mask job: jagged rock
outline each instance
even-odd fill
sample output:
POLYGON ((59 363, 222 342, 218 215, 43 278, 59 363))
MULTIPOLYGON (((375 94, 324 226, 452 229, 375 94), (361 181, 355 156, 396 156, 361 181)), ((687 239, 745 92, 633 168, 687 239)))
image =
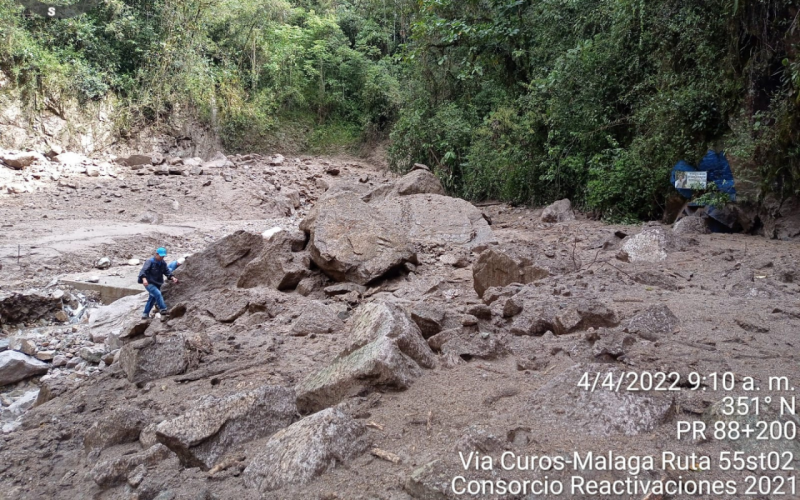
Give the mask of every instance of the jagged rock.
POLYGON ((109 447, 125 443, 137 441, 140 433, 148 423, 146 415, 140 408, 123 407, 114 409, 93 423, 86 432, 83 442, 85 453, 94 455, 109 447))
POLYGON ((613 327, 617 326, 619 322, 615 311, 599 301, 591 299, 578 299, 570 302, 567 307, 556 314, 553 329, 554 333, 561 335, 586 330, 590 328, 613 327))
POLYGON ((627 333, 618 331, 608 331, 602 328, 597 334, 599 338, 595 341, 592 347, 592 354, 601 361, 609 362, 620 359, 620 357, 625 355, 629 347, 636 343, 636 337, 627 333))
POLYGON ((433 368, 436 364, 434 356, 424 339, 419 328, 398 305, 388 302, 372 302, 359 309, 357 314, 352 321, 351 332, 347 339, 348 343, 341 355, 348 355, 369 344, 389 340, 394 341, 402 352, 424 368, 433 368))
POLYGON ((680 323, 679 319, 675 315, 665 304, 653 305, 638 313, 628 322, 628 330, 633 333, 637 333, 641 337, 647 340, 655 341, 668 334, 673 333, 680 323))
POLYGON ((692 216, 690 217, 684 217, 673 225, 673 233, 678 234, 708 234, 711 232, 707 218, 692 216))
POLYGON ((154 158, 154 155, 148 154, 135 154, 125 158, 117 160, 120 164, 128 166, 155 165, 163 162, 163 157, 159 156, 161 158, 154 158), (160 159, 160 162, 154 161, 160 159))
POLYGON ((198 467, 208 471, 233 446, 269 436, 291 424, 297 411, 295 403, 295 394, 293 390, 277 386, 264 386, 258 389, 221 398, 208 396, 196 403, 190 411, 177 418, 159 423, 155 429, 157 440, 175 452, 186 467, 198 467))
POLYGON ((535 264, 531 257, 513 252, 490 248, 481 253, 473 268, 473 275, 474 287, 479 296, 483 298, 485 291, 491 287, 503 287, 515 283, 527 284, 544 278, 550 275, 548 270, 535 264))
POLYGON ((429 171, 419 169, 411 171, 396 182, 396 187, 399 195, 403 195, 426 194, 426 193, 444 195, 445 191, 437 177, 429 171))
POLYGON ((455 494, 451 492, 451 483, 453 479, 453 471, 447 469, 441 460, 438 459, 427 463, 413 470, 409 475, 403 486, 406 493, 416 500, 449 500, 459 498, 455 494))
POLYGON ((52 319, 57 312, 62 310, 62 305, 61 298, 42 292, 6 293, 0 292, 0 324, 4 324, 9 323, 14 324, 28 322, 34 322, 41 319, 52 319))
POLYGON ((0 353, 0 386, 11 384, 34 376, 46 373, 49 369, 49 365, 23 353, 15 351, 5 351, 0 353))
POLYGON ((340 283, 330 286, 324 288, 324 291, 327 296, 332 296, 343 295, 351 292, 355 292, 360 295, 362 295, 366 292, 367 288, 363 286, 353 283, 343 282, 345 283, 340 283))
POLYGON ((548 331, 561 335, 586 330, 590 328, 615 327, 620 323, 615 311, 596 299, 579 298, 557 299, 549 295, 540 296, 537 290, 530 288, 526 288, 513 298, 515 305, 522 305, 523 311, 514 316, 510 331, 513 335, 542 335, 548 331))
POLYGON ((100 259, 95 263, 95 267, 98 269, 104 270, 110 268, 112 263, 111 264, 111 260, 107 257, 104 257, 100 259))
POLYGON ((238 286, 242 288, 250 288, 258 286, 268 286, 280 290, 290 290, 296 288, 300 281, 309 275, 311 262, 309 255, 305 252, 300 252, 306 240, 301 232, 296 233, 283 230, 267 238, 259 255, 247 264, 238 282, 238 286))
MULTIPOLYGON (((40 384, 40 388, 34 407, 41 405, 57 397, 74 388, 78 384, 77 380, 62 377, 54 378, 42 377, 40 384)), ((56 366, 55 361, 52 365, 56 366)))
POLYGON ((315 292, 322 290, 324 286, 328 281, 324 275, 318 273, 314 275, 301 280, 296 289, 296 292, 302 296, 308 297, 315 292))
POLYGON ((468 361, 473 358, 484 359, 494 359, 504 355, 509 352, 505 344, 494 335, 487 333, 483 334, 479 333, 470 333, 456 330, 457 333, 452 335, 442 343, 438 350, 445 356, 451 355, 456 356, 468 361))
POLYGON ((22 152, 18 153, 6 153, 0 156, 0 160, 5 164, 10 167, 17 170, 21 170, 40 160, 44 162, 45 157, 37 152, 22 152))
POLYGON ((377 204, 372 203, 369 208, 378 209, 385 218, 391 221, 392 225, 405 232, 409 241, 422 245, 437 245, 448 243, 471 249, 482 245, 493 244, 496 240, 490 226, 479 209, 465 200, 434 194, 417 194, 399 197, 391 197, 377 204))
POLYGON ((304 336, 312 334, 327 334, 337 332, 344 328, 344 323, 339 318, 334 310, 319 301, 311 300, 302 303, 302 313, 295 321, 292 326, 291 333, 296 336, 304 336))
POLYGON ((317 411, 337 403, 343 399, 375 387, 407 388, 415 378, 421 375, 420 365, 427 368, 435 366, 435 357, 424 340, 418 328, 398 306, 389 303, 375 302, 362 307, 353 321, 347 347, 329 366, 310 376, 298 386, 298 407, 304 412, 317 411))
POLYGON ((672 397, 664 393, 655 392, 648 393, 624 391, 598 390, 586 390, 578 385, 583 375, 588 374, 591 384, 597 374, 601 381, 610 374, 616 380, 623 375, 620 369, 604 363, 596 364, 578 364, 559 374, 535 392, 529 403, 531 420, 550 428, 572 430, 579 428, 588 436, 606 437, 620 435, 633 436, 649 432, 666 419, 672 406, 672 397))
POLYGON ((678 287, 676 279, 660 272, 652 271, 641 271, 633 276, 634 281, 645 285, 657 287, 667 290, 677 290, 678 287))
POLYGON ((278 154, 275 154, 270 160, 269 164, 272 166, 280 166, 284 164, 285 159, 282 155, 278 154))
POLYGON ((222 323, 231 323, 247 312, 250 302, 250 295, 241 291, 226 289, 222 289, 219 294, 226 299, 222 300, 214 300, 207 304, 206 309, 211 316, 218 321, 222 323))
POLYGON ((310 235, 308 247, 312 259, 321 270, 336 281, 350 281, 363 285, 367 284, 406 262, 415 259, 415 255, 406 236, 398 227, 398 222, 387 218, 362 201, 354 192, 342 192, 332 196, 321 199, 314 208, 309 216, 301 224, 301 228, 310 235))
POLYGON ((660 262, 666 259, 668 251, 679 250, 681 247, 680 242, 674 235, 665 233, 660 227, 646 227, 639 234, 626 237, 622 242, 620 251, 617 256, 618 259, 630 262, 660 262))
POLYGON ((541 216, 541 221, 545 223, 553 223, 571 221, 575 219, 570 200, 568 199, 563 199, 555 202, 544 209, 541 216))
POLYGON ((300 485, 305 484, 339 464, 353 460, 367 449, 370 443, 368 439, 367 430, 364 424, 351 418, 336 408, 330 408, 311 415, 274 434, 244 471, 245 484, 263 494, 276 490, 288 485, 300 485))
POLYGON ((420 330, 423 337, 427 339, 438 333, 442 330, 445 319, 445 308, 423 303, 416 303, 411 306, 409 312, 412 320, 416 323, 420 330))
POLYGON ((120 352, 119 362, 130 383, 141 383, 183 373, 187 368, 189 360, 189 354, 184 337, 177 336, 166 338, 144 338, 125 345, 120 352))
POLYGON ((215 242, 201 252, 192 255, 180 269, 181 281, 177 284, 167 282, 162 290, 168 303, 189 302, 193 296, 207 290, 220 290, 225 288, 234 289, 247 265, 261 253, 265 243, 261 234, 238 231, 215 242))
POLYGON ((79 354, 80 358, 84 360, 89 363, 96 364, 100 363, 103 357, 106 352, 102 346, 85 346, 80 349, 79 354))
POLYGON ((102 488, 109 488, 126 482, 128 475, 132 473, 138 466, 143 465, 147 467, 152 467, 165 460, 170 458, 173 454, 168 448, 161 444, 158 444, 146 450, 138 453, 100 462, 94 466, 89 473, 89 477, 102 488))
POLYGON ((148 293, 144 292, 140 294, 121 298, 108 305, 106 305, 89 311, 89 335, 95 343, 106 342, 110 348, 121 348, 121 339, 130 338, 143 334, 149 322, 142 324, 141 315, 148 297, 148 293))
POLYGON ((138 220, 142 223, 155 225, 163 223, 163 217, 160 213, 152 212, 148 211, 141 215, 138 220))

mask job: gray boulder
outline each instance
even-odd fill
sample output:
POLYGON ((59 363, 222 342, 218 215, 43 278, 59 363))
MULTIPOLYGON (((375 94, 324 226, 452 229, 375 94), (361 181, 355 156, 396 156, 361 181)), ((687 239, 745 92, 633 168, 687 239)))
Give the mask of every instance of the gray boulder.
POLYGON ((572 209, 571 203, 569 199, 563 199, 555 202, 544 209, 541 216, 541 221, 547 223, 553 223, 571 221, 576 219, 572 209))
POLYGON ((221 398, 210 396, 203 398, 188 412, 175 419, 162 422, 155 427, 156 439, 176 453, 186 467, 198 467, 208 471, 232 447, 238 444, 269 436, 291 424, 297 411, 295 403, 295 391, 286 388, 275 386, 264 386, 256 390, 237 394, 221 398))
POLYGON ((274 434, 244 471, 245 484, 263 494, 290 485, 303 485, 340 464, 349 462, 364 452, 370 445, 365 425, 351 418, 336 408, 331 408, 311 415, 274 434))
POLYGON ((181 277, 179 284, 166 283, 162 290, 168 303, 187 302, 195 295, 210 290, 229 288, 235 288, 243 272, 249 263, 260 255, 264 245, 264 239, 261 234, 252 233, 244 231, 238 231, 215 242, 201 252, 197 253, 186 259, 185 263, 178 269, 177 276, 181 277))
POLYGON ((49 365, 32 357, 17 351, 5 351, 0 353, 0 386, 11 384, 38 375, 46 373, 49 369, 49 365))
POLYGON ((578 386, 584 374, 588 374, 590 388, 595 376, 599 376, 600 382, 609 375, 616 380, 623 375, 622 370, 604 363, 575 365, 556 376, 535 392, 530 401, 530 418, 546 428, 563 429, 570 432, 579 427, 585 435, 599 437, 608 437, 621 435, 632 436, 650 432, 667 419, 672 405, 671 395, 654 392, 649 393, 624 391, 613 391, 604 389, 588 390, 578 386))
POLYGON ((265 242, 260 254, 246 265, 238 281, 238 286, 242 288, 252 288, 258 286, 267 286, 280 290, 293 290, 305 278, 310 275, 311 260, 308 254, 301 251, 305 242, 304 233, 284 231, 280 231, 265 242))
POLYGON ((309 251, 311 258, 324 273, 337 281, 351 281, 362 285, 366 285, 407 261, 415 260, 415 255, 405 233, 401 228, 399 222, 388 218, 362 201, 356 193, 344 191, 320 200, 306 219, 302 222, 300 227, 309 234, 309 251))
POLYGON ((140 433, 148 424, 146 416, 141 409, 130 407, 121 407, 113 410, 96 421, 87 431, 83 441, 85 452, 89 454, 95 454, 109 447, 120 444, 137 441, 140 433))
POLYGON ((446 243, 471 248, 496 242, 493 232, 480 210, 465 200, 434 194, 415 194, 401 197, 391 197, 374 205, 387 220, 405 232, 409 241, 423 245, 440 245, 446 243))
POLYGON ((396 182, 397 191, 399 195, 432 194, 444 195, 445 191, 439 180, 434 174, 427 170, 421 169, 416 169, 407 174, 396 182))
POLYGON ((419 329, 397 305, 386 303, 371 303, 361 308, 353 319, 352 328, 346 348, 329 366, 310 376, 298 386, 298 407, 305 412, 317 411, 333 405, 346 398, 377 387, 405 389, 422 373, 420 367, 432 368, 436 363, 435 357, 420 333, 419 329))
POLYGON ((130 383, 141 383, 183 373, 187 369, 189 361, 189 352, 184 338, 179 336, 174 337, 154 338, 150 337, 141 339, 125 345, 120 351, 119 362, 130 383))
POLYGON ((473 267, 473 285, 480 298, 490 287, 503 287, 515 283, 527 284, 544 278, 550 275, 549 270, 536 264, 532 257, 514 251, 491 248, 482 252, 473 267))

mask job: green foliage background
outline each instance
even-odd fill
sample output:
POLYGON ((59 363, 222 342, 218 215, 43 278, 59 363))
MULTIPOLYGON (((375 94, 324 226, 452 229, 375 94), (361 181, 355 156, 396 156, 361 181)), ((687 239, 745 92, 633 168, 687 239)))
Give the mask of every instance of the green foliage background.
POLYGON ((164 120, 177 110, 187 110, 216 128, 229 151, 257 150, 270 135, 285 129, 301 135, 312 152, 389 138, 392 167, 405 172, 415 161, 430 164, 451 192, 475 200, 490 198, 537 205, 564 197, 613 221, 659 217, 669 193, 668 171, 681 158, 696 163, 708 148, 726 149, 739 177, 758 180, 762 194, 797 195, 800 188, 800 81, 798 6, 791 0, 335 0, 106 0, 90 14, 64 21, 25 17, 13 0, 0 0, 0 65, 32 107, 57 109, 70 99, 85 102, 113 95, 124 103, 116 119, 121 133, 164 120))

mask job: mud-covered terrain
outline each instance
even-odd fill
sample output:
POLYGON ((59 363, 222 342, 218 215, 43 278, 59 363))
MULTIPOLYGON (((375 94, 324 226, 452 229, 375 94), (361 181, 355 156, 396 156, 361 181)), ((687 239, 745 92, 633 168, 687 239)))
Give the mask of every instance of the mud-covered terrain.
POLYGON ((756 435, 731 439, 677 437, 678 422, 725 422, 726 428, 760 420, 780 423, 787 430, 800 423, 776 404, 800 383, 800 267, 797 244, 744 235, 709 234, 702 218, 686 219, 677 225, 611 226, 587 219, 563 200, 542 211, 489 203, 478 206, 446 196, 437 179, 422 165, 401 179, 359 160, 220 155, 208 161, 142 155, 125 159, 35 158, 22 167, 0 166, 6 194, 0 195, 0 323, 0 371, 3 433, 0 437, 0 498, 131 499, 448 499, 468 481, 537 481, 540 488, 564 484, 565 492, 478 494, 473 498, 744 498, 748 475, 789 476, 795 472, 721 470, 721 452, 792 452, 788 462, 800 467, 798 439, 759 440, 756 435), (66 286, 58 280, 71 273, 129 274, 159 246, 167 246, 171 257, 190 255, 176 273, 180 283, 164 285, 169 314, 142 321, 145 293, 103 305, 96 295, 66 286), (568 488, 576 481, 730 481, 738 489, 703 495, 654 495, 642 490, 618 496, 568 488), (560 469, 547 463, 610 452, 622 457, 656 457, 652 466, 602 467, 577 472, 574 462, 560 469), (753 396, 760 392, 774 403, 761 402, 760 415, 725 416, 724 396, 753 396), (788 377, 789 387, 769 390, 770 377, 788 377), (664 464, 663 452, 687 458, 664 464))

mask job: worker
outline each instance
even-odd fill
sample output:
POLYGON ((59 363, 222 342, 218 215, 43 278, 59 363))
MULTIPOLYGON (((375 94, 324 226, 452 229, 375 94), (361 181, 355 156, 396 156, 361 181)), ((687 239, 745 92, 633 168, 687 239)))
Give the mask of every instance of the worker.
POLYGON ((169 268, 170 272, 174 273, 176 269, 182 265, 185 261, 185 257, 180 257, 180 258, 172 262, 168 265, 168 270, 169 268))
POLYGON ((143 319, 148 319, 150 312, 154 305, 158 307, 159 311, 166 314, 167 308, 160 290, 163 283, 164 275, 174 283, 179 282, 172 274, 165 260, 168 251, 162 247, 157 249, 154 256, 146 260, 138 276, 138 282, 144 285, 149 294, 149 297, 142 316, 143 319))

